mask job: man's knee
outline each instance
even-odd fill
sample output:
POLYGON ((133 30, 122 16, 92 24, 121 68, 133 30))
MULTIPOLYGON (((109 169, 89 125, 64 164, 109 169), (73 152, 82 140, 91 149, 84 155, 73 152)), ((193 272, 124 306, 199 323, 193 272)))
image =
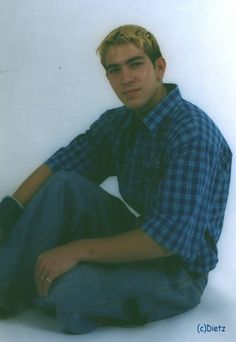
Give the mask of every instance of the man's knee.
POLYGON ((39 298, 38 304, 43 308, 51 308, 55 310, 56 316, 61 330, 67 333, 74 334, 82 334, 87 333, 97 328, 100 325, 92 319, 94 308, 96 312, 97 305, 101 300, 99 292, 102 291, 102 283, 99 285, 99 275, 95 268, 89 264, 82 264, 66 273, 61 277, 56 280, 49 293, 48 297, 44 299, 39 298))
POLYGON ((64 170, 60 170, 62 171, 55 172, 51 178, 48 183, 51 185, 72 184, 77 183, 82 180, 83 177, 79 174, 75 172, 66 171, 64 170))
POLYGON ((93 183, 81 175, 75 172, 65 171, 59 171, 54 174, 46 185, 47 189, 51 192, 55 191, 59 193, 59 195, 67 195, 72 199, 76 197, 77 199, 81 197, 84 199, 91 193, 91 190, 93 183))

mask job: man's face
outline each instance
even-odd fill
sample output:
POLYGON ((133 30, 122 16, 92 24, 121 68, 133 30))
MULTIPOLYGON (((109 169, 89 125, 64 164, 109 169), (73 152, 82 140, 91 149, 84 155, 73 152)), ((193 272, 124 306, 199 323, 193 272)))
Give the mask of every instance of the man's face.
POLYGON ((107 77, 113 89, 120 100, 129 108, 134 110, 139 115, 144 116, 152 109, 153 109, 163 96, 163 89, 162 80, 165 70, 165 62, 163 58, 158 58, 154 66, 149 58, 142 49, 137 48, 134 44, 128 43, 118 46, 110 47, 107 52, 105 61, 106 65, 107 77))

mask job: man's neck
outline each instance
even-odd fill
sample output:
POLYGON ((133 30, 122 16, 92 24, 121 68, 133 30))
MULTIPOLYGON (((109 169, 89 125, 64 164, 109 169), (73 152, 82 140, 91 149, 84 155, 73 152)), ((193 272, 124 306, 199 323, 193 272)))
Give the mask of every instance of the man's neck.
POLYGON ((151 101, 149 105, 145 106, 145 108, 141 108, 141 109, 134 110, 135 114, 141 119, 142 119, 151 111, 167 96, 167 90, 163 83, 162 85, 161 83, 159 90, 158 88, 158 92, 155 94, 155 98, 151 101))

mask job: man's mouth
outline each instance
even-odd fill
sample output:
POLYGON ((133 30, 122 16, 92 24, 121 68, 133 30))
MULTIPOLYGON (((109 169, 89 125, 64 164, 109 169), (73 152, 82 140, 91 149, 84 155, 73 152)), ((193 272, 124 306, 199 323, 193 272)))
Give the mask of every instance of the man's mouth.
POLYGON ((130 89, 123 92, 122 91, 122 95, 126 95, 124 96, 130 95, 134 95, 138 93, 141 89, 139 88, 135 89, 130 89))

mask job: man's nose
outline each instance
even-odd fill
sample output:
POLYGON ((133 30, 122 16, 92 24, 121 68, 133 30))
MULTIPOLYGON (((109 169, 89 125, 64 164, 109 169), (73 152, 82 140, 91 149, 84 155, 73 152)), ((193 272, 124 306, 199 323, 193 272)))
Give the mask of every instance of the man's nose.
POLYGON ((122 69, 121 76, 121 81, 123 85, 129 84, 130 83, 134 81, 134 75, 132 71, 128 66, 124 66, 122 69))

